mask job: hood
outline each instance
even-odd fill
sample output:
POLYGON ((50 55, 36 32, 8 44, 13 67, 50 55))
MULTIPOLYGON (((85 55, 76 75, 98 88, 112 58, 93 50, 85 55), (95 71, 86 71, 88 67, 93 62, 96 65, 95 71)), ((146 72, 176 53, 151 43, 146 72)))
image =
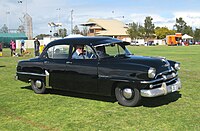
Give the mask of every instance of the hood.
POLYGON ((141 56, 137 56, 131 55, 126 59, 132 63, 134 63, 143 65, 155 68, 158 72, 162 72, 168 70, 170 70, 171 69, 170 64, 164 57, 153 57, 141 56))

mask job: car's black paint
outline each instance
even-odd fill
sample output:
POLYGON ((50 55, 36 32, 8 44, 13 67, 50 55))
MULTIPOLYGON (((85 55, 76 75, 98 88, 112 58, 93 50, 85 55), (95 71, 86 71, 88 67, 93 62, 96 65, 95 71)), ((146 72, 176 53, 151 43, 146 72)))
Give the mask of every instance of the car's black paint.
MULTIPOLYGON (((81 37, 79 38, 68 38, 57 40, 52 42, 47 45, 42 53, 38 58, 34 58, 27 60, 19 61, 16 74, 18 79, 25 82, 32 82, 37 80, 41 80, 47 86, 58 89, 63 90, 67 90, 84 93, 94 94, 107 96, 111 96, 116 95, 116 87, 120 88, 122 93, 126 96, 130 95, 130 91, 133 95, 135 90, 137 94, 143 89, 149 89, 150 84, 153 83, 154 85, 159 84, 168 81, 165 79, 159 80, 159 82, 153 82, 151 81, 159 78, 168 73, 178 73, 174 68, 174 64, 177 62, 167 60, 163 58, 138 56, 128 54, 124 55, 118 55, 107 58, 100 58, 97 53, 95 59, 71 59, 72 54, 74 46, 75 45, 81 44, 90 46, 94 51, 96 53, 95 47, 102 45, 111 45, 116 43, 120 45, 125 49, 125 47, 128 43, 120 40, 107 37, 81 37), (65 44, 69 45, 69 54, 68 58, 62 59, 52 59, 47 56, 47 51, 50 47, 61 44, 65 44), (154 78, 148 78, 148 70, 155 67, 157 76, 154 78), (126 88, 128 90, 122 90, 126 88)), ((120 103, 126 106, 135 106, 139 101, 142 96, 133 96, 132 100, 136 97, 137 102, 132 102, 127 99, 124 103, 120 103), (130 103, 134 103, 135 105, 131 105, 130 103)), ((172 78, 169 78, 171 82, 168 82, 168 85, 173 84, 172 78)), ((173 76, 174 81, 178 79, 178 76, 173 76)), ((118 96, 122 96, 118 90, 118 96)))

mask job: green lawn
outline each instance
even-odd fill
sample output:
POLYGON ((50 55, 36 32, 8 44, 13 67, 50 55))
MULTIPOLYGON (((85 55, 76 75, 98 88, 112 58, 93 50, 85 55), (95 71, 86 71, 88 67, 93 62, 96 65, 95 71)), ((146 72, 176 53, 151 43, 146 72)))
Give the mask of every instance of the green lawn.
POLYGON ((109 102, 108 98, 106 100, 96 96, 96 99, 88 99, 92 97, 85 95, 77 95, 80 97, 72 97, 78 94, 64 93, 59 91, 49 90, 47 94, 39 95, 41 94, 35 94, 30 88, 29 84, 14 80, 15 73, 18 60, 33 57, 33 54, 23 57, 9 57, 10 52, 9 49, 4 49, 3 53, 4 57, 0 57, 0 130, 3 131, 10 130, 8 131, 23 130, 47 130, 70 131, 80 130, 87 131, 93 130, 102 131, 131 130, 129 131, 138 130, 146 130, 177 131, 188 130, 186 131, 200 130, 200 97, 199 93, 200 85, 200 46, 178 47, 157 46, 153 47, 137 47, 129 46, 129 50, 136 55, 155 56, 163 56, 167 58, 181 62, 181 69, 179 73, 182 83, 182 88, 180 92, 161 97, 144 99, 142 105, 137 107, 125 107, 121 106, 116 102, 109 102))

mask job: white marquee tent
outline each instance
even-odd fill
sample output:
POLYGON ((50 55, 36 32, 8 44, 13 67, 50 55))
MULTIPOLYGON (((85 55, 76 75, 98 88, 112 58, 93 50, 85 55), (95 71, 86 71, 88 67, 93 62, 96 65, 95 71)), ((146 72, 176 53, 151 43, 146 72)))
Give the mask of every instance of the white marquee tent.
POLYGON ((182 37, 182 39, 193 39, 193 37, 186 34, 185 33, 182 37))

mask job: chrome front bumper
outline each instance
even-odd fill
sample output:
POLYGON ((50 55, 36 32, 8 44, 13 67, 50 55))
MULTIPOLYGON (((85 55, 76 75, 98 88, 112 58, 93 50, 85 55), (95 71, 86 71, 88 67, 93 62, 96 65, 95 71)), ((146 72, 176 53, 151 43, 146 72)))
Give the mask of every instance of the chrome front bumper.
POLYGON ((146 97, 155 97, 168 94, 169 93, 174 92, 180 89, 181 88, 181 84, 180 79, 177 79, 176 83, 167 86, 165 82, 163 82, 161 87, 160 88, 150 89, 142 89, 141 92, 141 96, 146 97))

